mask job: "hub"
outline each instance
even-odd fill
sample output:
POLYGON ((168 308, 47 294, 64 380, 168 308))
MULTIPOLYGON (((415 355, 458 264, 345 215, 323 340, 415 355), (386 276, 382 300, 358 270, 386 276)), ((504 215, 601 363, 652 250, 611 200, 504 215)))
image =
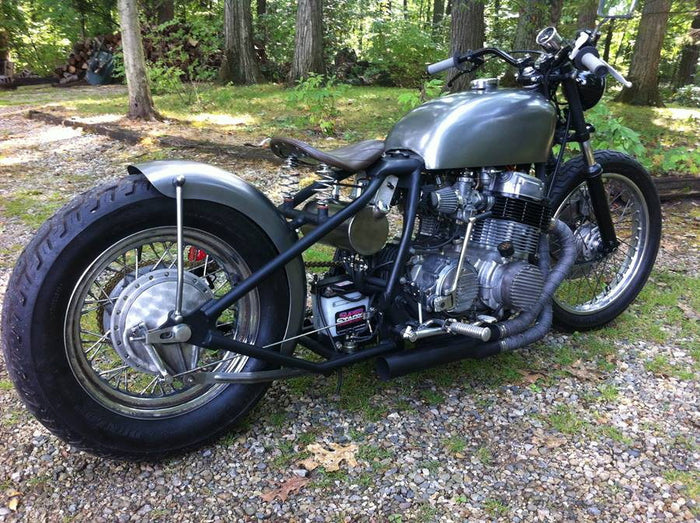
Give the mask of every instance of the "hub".
MULTIPOLYGON (((175 308, 177 288, 177 271, 173 269, 160 269, 143 274, 125 287, 115 301, 110 321, 112 344, 124 362, 137 370, 155 375, 161 375, 160 362, 154 361, 149 347, 140 335, 135 336, 133 332, 156 329, 166 322, 169 313, 175 308)), ((200 348, 188 343, 169 343, 167 344, 153 344, 153 348, 162 361, 169 373, 175 374, 196 368, 200 348)), ((214 297, 206 281, 186 271, 184 277, 182 309, 186 315, 214 297)))

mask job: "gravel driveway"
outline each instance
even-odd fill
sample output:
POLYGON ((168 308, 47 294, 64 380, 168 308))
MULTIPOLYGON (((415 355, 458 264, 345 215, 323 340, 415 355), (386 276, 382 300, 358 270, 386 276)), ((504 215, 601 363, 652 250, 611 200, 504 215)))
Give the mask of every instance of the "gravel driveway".
MULTIPOLYGON (((666 231, 657 271, 641 299, 611 328, 587 335, 553 333, 531 349, 478 362, 466 362, 384 383, 374 380, 370 364, 347 370, 338 396, 334 379, 308 378, 274 385, 240 430, 201 450, 158 464, 111 462, 83 454, 53 437, 22 407, 0 360, 0 521, 220 521, 261 519, 304 521, 451 521, 477 520, 536 521, 586 520, 599 521, 697 520, 700 508, 698 378, 697 300, 699 207, 693 202, 665 206, 666 231), (347 455, 335 473, 328 464, 308 472, 300 460, 320 460, 321 449, 347 455)), ((0 120, 0 287, 4 289, 15 258, 45 215, 75 194, 103 180, 123 175, 126 162, 171 155, 145 145, 129 146, 101 137, 27 120, 12 109, 0 120)), ((177 152, 176 156, 217 163, 270 190, 274 185, 265 165, 236 166, 209 155, 177 152)))

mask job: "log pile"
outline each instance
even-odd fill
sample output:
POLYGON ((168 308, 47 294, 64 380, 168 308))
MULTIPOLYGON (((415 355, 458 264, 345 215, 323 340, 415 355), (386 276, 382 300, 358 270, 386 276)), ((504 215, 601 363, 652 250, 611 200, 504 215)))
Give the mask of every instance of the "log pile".
POLYGON ((58 83, 62 85, 78 81, 84 78, 88 67, 88 62, 92 54, 101 47, 105 50, 113 52, 119 47, 121 40, 121 34, 115 34, 113 35, 104 35, 88 38, 82 41, 76 42, 73 46, 72 51, 67 58, 66 64, 56 68, 55 73, 58 78, 58 83))

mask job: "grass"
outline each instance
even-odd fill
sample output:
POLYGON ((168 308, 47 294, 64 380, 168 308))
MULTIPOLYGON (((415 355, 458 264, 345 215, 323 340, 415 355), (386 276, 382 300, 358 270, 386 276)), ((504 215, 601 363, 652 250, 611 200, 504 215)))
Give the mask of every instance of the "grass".
POLYGON ((500 501, 496 499, 488 499, 484 501, 484 509, 489 515, 493 517, 502 516, 508 512, 508 507, 500 501))
POLYGON ((0 380, 0 390, 4 391, 8 391, 13 389, 14 387, 11 381, 2 379, 4 380, 0 380))
POLYGON ((493 455, 490 449, 485 446, 480 446, 476 451, 474 455, 477 460, 485 466, 490 466, 493 462, 493 455))
MULTIPOLYGON (((209 129, 232 134, 244 141, 257 140, 264 136, 287 135, 314 142, 323 140, 325 147, 366 139, 384 138, 393 125, 405 113, 398 101, 399 97, 412 90, 399 88, 347 86, 344 94, 337 102, 338 116, 333 118, 331 123, 336 132, 329 143, 318 133, 308 128, 307 112, 289 103, 291 91, 278 84, 263 84, 252 86, 222 86, 211 84, 197 84, 196 86, 186 85, 178 93, 154 96, 156 108, 165 118, 187 122, 195 129, 209 129)), ((668 153, 680 148, 685 153, 678 163, 690 174, 696 173, 700 160, 697 137, 699 132, 700 109, 676 107, 659 108, 641 107, 608 102, 607 106, 615 117, 640 134, 641 140, 646 149, 645 155, 654 173, 674 168, 669 162, 668 153)), ((31 105, 39 107, 59 106, 69 113, 89 117, 103 115, 125 115, 128 101, 125 86, 85 87, 57 90, 44 86, 23 87, 16 91, 0 93, 0 106, 31 105)))
POLYGON ((666 355, 659 354, 652 359, 646 361, 644 365, 647 370, 658 376, 667 377, 673 377, 681 380, 688 381, 695 379, 695 372, 684 367, 672 364, 666 355))
POLYGON ((664 477, 668 482, 680 484, 690 498, 697 502, 700 501, 700 474, 697 470, 693 471, 681 471, 673 470, 665 473, 664 477))
POLYGON ((14 192, 11 197, 0 197, 0 206, 3 210, 3 214, 9 217, 16 218, 29 227, 36 229, 51 216, 66 202, 66 195, 55 192, 49 192, 39 189, 31 189, 14 192))
POLYGON ((600 401, 606 402, 610 403, 611 402, 617 401, 619 395, 619 391, 617 387, 613 385, 604 383, 598 386, 598 390, 600 394, 600 401))
POLYGON ((580 433, 587 429, 589 425, 588 422, 582 419, 567 406, 559 405, 555 412, 546 417, 546 421, 555 429, 564 434, 575 434, 580 433))
POLYGON ((466 449, 468 444, 467 440, 463 437, 459 436, 452 436, 442 440, 443 445, 449 452, 454 454, 459 453, 463 453, 466 449))

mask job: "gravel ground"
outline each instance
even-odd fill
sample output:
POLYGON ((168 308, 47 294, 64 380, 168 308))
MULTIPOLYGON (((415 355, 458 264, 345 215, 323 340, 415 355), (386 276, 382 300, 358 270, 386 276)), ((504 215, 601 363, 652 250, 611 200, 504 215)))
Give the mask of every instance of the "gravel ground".
MULTIPOLYGON (((382 384, 371 378, 369 364, 347 372, 340 394, 336 396, 334 379, 308 378, 273 386, 242 429, 197 452, 156 464, 123 463, 94 458, 57 440, 27 413, 9 382, 4 363, 0 361, 0 521, 201 521, 266 519, 300 521, 453 521, 476 520, 540 521, 582 520, 601 521, 696 520, 699 512, 698 397, 697 365, 698 339, 689 338, 683 324, 666 319, 661 312, 656 336, 643 336, 630 327, 631 318, 614 325, 613 336, 553 334, 529 350, 480 362, 468 362, 382 384), (342 461, 337 473, 319 468, 309 472, 298 462, 312 456, 315 442, 329 449, 335 443, 357 461, 342 461), (279 487, 293 489, 287 497, 279 487)), ((48 210, 101 180, 123 175, 126 162, 170 155, 144 146, 127 146, 109 139, 26 120, 12 108, 0 122, 0 287, 4 290, 14 259, 48 210)), ((653 284, 663 293, 673 275, 698 277, 698 206, 692 202, 665 206, 666 234, 653 284)), ((211 162, 235 171, 270 192, 274 179, 264 165, 227 165, 228 159, 188 153, 187 158, 211 162)), ((697 321, 697 313, 685 305, 685 322, 697 321)), ((641 306, 630 314, 646 314, 641 306)))

